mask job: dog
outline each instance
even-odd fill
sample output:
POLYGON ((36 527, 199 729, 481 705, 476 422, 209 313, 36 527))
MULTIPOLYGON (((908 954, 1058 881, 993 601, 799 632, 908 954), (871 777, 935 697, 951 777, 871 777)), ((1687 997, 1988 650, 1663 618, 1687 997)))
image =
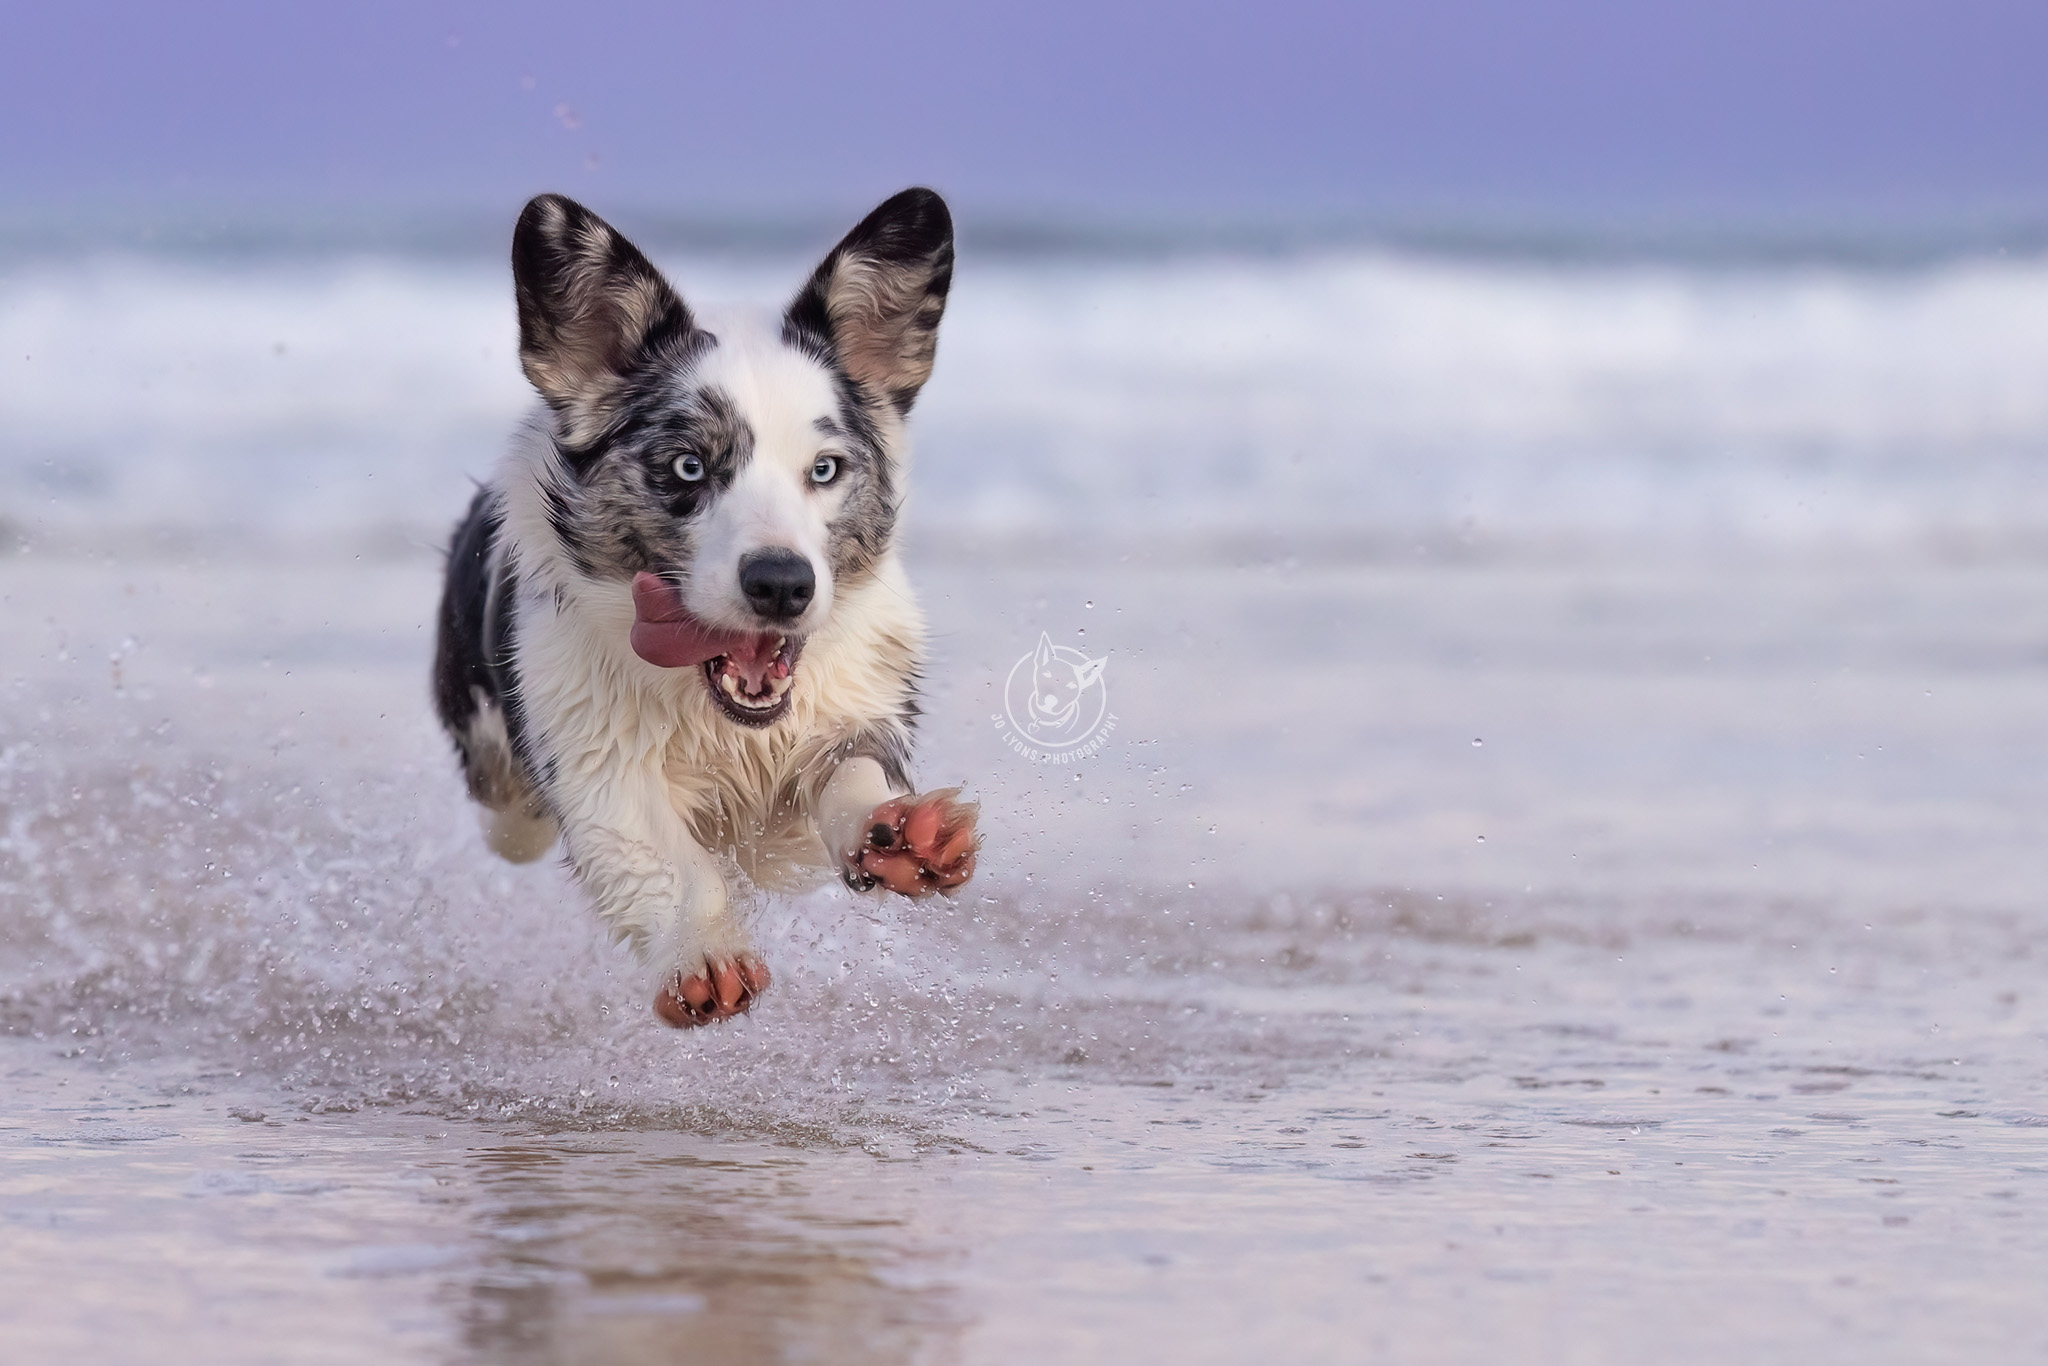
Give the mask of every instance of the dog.
POLYGON ((540 396, 492 480, 481 487, 452 537, 438 622, 433 696, 493 850, 516 863, 539 858, 560 840, 566 861, 616 940, 627 941, 650 971, 655 1014, 677 1028, 729 1019, 750 1009, 772 979, 736 907, 738 874, 762 889, 796 889, 839 875, 850 887, 916 896, 949 892, 970 878, 980 845, 975 808, 952 789, 917 793, 908 779, 925 629, 894 545, 907 474, 906 417, 931 372, 955 260, 951 214, 937 193, 912 188, 882 203, 833 248, 777 317, 700 319, 640 251, 590 210, 557 194, 535 197, 519 216, 512 247, 521 368, 540 396))
POLYGON ((1028 711, 1031 718, 1027 728, 1034 737, 1044 739, 1061 738, 1072 729, 1079 717, 1081 697, 1100 680, 1107 663, 1107 656, 1076 664, 1059 657, 1048 633, 1042 633, 1033 655, 1033 682, 1028 711))

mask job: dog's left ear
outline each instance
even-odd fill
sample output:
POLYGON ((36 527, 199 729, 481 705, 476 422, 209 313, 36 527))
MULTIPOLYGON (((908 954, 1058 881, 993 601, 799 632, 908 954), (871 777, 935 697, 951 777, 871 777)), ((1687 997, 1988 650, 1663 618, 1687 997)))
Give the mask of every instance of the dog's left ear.
POLYGON ((930 189, 914 188, 899 193, 875 209, 834 248, 793 301, 785 315, 784 334, 788 341, 831 355, 850 377, 905 414, 933 369, 937 331, 951 282, 954 258, 952 222, 945 202, 930 189))

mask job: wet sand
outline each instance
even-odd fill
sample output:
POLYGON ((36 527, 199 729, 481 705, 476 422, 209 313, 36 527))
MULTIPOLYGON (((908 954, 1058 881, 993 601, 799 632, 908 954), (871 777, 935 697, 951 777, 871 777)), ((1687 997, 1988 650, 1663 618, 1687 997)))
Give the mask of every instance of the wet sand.
POLYGON ((926 543, 916 568, 938 635, 921 775, 978 791, 992 837, 982 879, 952 907, 818 895, 759 907, 777 985, 754 1018, 712 1033, 661 1031, 559 868, 508 869, 485 856, 423 699, 433 558, 184 561, 16 556, 1 567, 0 1071, 5 1355, 37 1360, 128 1346, 204 1361, 1173 1360, 1631 1361, 2032 1359, 2048 1347, 2038 1288, 2048 1267, 2048 1077, 2037 813, 2048 809, 2048 569, 2025 560, 1399 560, 1236 551, 970 553, 926 543), (1031 768, 1003 749, 988 719, 1006 669, 1042 629, 1107 652, 1118 743, 1075 772, 1031 768))

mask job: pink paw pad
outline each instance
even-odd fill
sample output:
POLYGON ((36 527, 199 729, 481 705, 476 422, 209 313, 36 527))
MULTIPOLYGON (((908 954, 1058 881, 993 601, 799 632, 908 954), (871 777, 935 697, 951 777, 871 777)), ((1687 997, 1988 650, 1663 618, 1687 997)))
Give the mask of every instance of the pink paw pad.
POLYGON ((756 959, 742 956, 733 958, 706 958, 701 970, 687 975, 680 971, 668 980, 654 1000, 655 1013, 667 1024, 681 1029, 730 1019, 749 1010, 755 999, 769 987, 772 979, 766 966, 756 959))
POLYGON ((897 798, 876 807, 865 823, 863 844, 850 857, 849 880, 869 887, 877 883, 903 895, 918 896, 950 890, 966 882, 974 870, 980 843, 976 825, 978 806, 959 799, 959 789, 944 789, 924 794, 897 798))

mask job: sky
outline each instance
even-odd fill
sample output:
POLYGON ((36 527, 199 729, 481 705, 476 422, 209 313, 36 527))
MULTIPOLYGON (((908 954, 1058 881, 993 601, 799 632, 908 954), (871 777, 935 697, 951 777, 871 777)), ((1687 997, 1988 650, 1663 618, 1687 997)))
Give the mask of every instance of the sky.
POLYGON ((966 202, 1023 211, 1249 215, 1414 210, 1646 213, 1836 212, 1907 215, 2048 209, 2048 4, 2038 0, 1420 0, 1342 4, 1047 0, 1026 4, 852 3, 577 3, 358 0, 349 4, 0 0, 0 205, 201 202, 488 206, 552 188, 596 202, 701 211, 840 208, 922 181, 966 202))

